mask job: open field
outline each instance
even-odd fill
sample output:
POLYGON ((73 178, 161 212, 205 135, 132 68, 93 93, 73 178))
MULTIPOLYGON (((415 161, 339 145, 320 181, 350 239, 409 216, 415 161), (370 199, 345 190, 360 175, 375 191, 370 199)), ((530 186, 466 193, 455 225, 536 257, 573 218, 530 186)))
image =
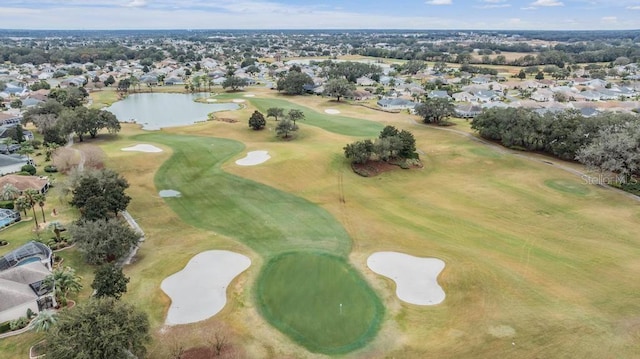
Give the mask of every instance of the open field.
MULTIPOLYGON (((258 97, 247 100, 246 109, 217 115, 240 120, 236 124, 216 121, 144 134, 132 125, 125 125, 121 135, 94 140, 109 156, 108 164, 130 180, 131 212, 148 235, 136 262, 125 269, 132 281, 123 300, 135 303, 149 313, 155 336, 149 357, 161 358, 171 343, 160 331, 170 301, 160 290, 161 279, 181 269, 193 255, 208 249, 228 249, 250 256, 254 265, 229 285, 227 306, 214 318, 197 324, 167 329, 190 345, 205 345, 207 338, 184 334, 204 328, 209 332, 223 328, 234 345, 243 348, 246 358, 326 358, 310 352, 264 319, 256 286, 266 283, 270 259, 288 251, 333 253, 379 297, 386 309, 378 332, 366 345, 343 356, 351 358, 457 358, 461 357, 574 358, 640 357, 640 305, 638 301, 640 206, 619 193, 583 183, 580 177, 551 166, 499 151, 463 136, 414 123, 412 115, 384 113, 316 97, 284 97, 273 92, 250 89, 258 97), (365 259, 377 251, 394 251, 441 259, 447 264, 438 281, 447 295, 443 304, 425 307, 402 303, 396 296, 393 282, 368 270, 365 259), (416 170, 399 170, 368 179, 355 175, 342 155, 342 146, 363 136, 370 137, 387 123, 414 132, 425 168, 416 170), (250 131, 246 122, 253 110, 273 106, 304 106, 308 120, 299 122, 300 129, 292 141, 276 140, 271 118, 264 131, 250 131), (273 158, 258 166, 238 166, 233 162, 253 150, 267 150, 273 158), (120 152, 120 148, 147 142, 165 150, 161 153, 120 152), (179 189, 183 197, 162 199, 157 194, 160 189, 179 189), (341 116, 323 114, 326 107, 341 110, 341 116), (355 122, 351 117, 374 122, 355 122)), ((33 336, 0 341, 1 353, 23 353, 33 336)), ((275 304, 279 316, 294 315, 275 304)), ((239 94, 224 95, 227 99, 243 97, 239 94)))

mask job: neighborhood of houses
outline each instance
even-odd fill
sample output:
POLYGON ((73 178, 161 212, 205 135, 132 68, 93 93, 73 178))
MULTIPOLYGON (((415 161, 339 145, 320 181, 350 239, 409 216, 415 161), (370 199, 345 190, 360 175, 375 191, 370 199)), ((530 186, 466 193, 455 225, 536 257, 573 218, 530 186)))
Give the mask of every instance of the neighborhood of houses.
MULTIPOLYGON (((392 65, 370 60, 361 60, 381 66, 381 74, 375 80, 364 75, 356 80, 357 90, 346 98, 391 112, 410 111, 424 98, 445 98, 454 102, 456 115, 461 118, 473 118, 487 108, 502 107, 527 107, 541 113, 574 109, 588 117, 603 111, 637 112, 640 107, 640 72, 636 64, 621 66, 619 71, 631 74, 626 78, 590 78, 586 72, 576 72, 567 80, 521 79, 507 75, 490 76, 469 74, 452 67, 440 72, 428 68, 411 75, 399 75, 392 65)), ((205 58, 197 62, 183 63, 169 58, 146 66, 135 60, 108 62, 102 67, 90 62, 69 64, 0 64, 0 136, 0 188, 9 183, 20 191, 32 188, 44 193, 50 184, 47 179, 31 176, 19 176, 12 174, 20 171, 25 164, 34 164, 29 157, 16 153, 21 147, 9 141, 8 130, 20 124, 25 110, 46 101, 49 90, 41 88, 31 91, 32 85, 45 81, 51 88, 83 87, 89 92, 102 90, 107 86, 117 86, 118 80, 136 78, 134 87, 177 86, 182 87, 193 85, 195 77, 205 91, 222 84, 229 73, 229 66, 211 58, 205 58), (68 75, 73 67, 83 75, 68 75), (116 81, 109 83, 110 78, 116 81)), ((30 242, 0 258, 0 323, 23 316, 27 309, 37 312, 55 305, 51 290, 42 286, 42 280, 50 273, 52 252, 44 244, 30 242)), ((285 62, 276 54, 269 61, 257 62, 252 68, 235 66, 234 75, 245 79, 250 86, 261 86, 275 90, 277 79, 295 64, 314 81, 305 87, 308 93, 322 95, 326 79, 318 63, 323 60, 293 60, 285 62)), ((19 213, 11 210, 0 210, 0 225, 4 226, 20 219, 19 213)), ((26 140, 33 139, 33 133, 25 130, 23 134, 26 140)))

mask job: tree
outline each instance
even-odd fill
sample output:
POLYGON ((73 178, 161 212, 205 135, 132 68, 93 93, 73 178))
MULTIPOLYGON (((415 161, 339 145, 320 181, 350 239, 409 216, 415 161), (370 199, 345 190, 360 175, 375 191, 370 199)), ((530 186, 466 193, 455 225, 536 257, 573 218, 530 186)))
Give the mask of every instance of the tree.
POLYGON ((524 70, 522 69, 521 69, 517 76, 517 77, 521 79, 525 79, 527 75, 526 74, 524 70))
POLYGON ((276 122, 277 120, 278 122, 278 117, 280 117, 284 116, 284 109, 282 108, 276 107, 272 107, 267 109, 267 118, 270 117, 274 117, 276 122))
POLYGON ((415 138, 411 132, 402 129, 398 135, 399 140, 403 144, 398 154, 401 158, 410 158, 414 156, 416 149, 415 138))
POLYGON ((22 108, 23 104, 21 100, 20 99, 16 99, 12 101, 11 100, 10 107, 13 108, 22 108))
POLYGON ((305 115, 303 111, 296 109, 290 109, 287 114, 287 118, 294 123, 293 124, 294 129, 297 129, 296 122, 296 121, 303 120, 305 119, 305 115))
POLYGON ((226 78, 225 79, 222 83, 223 90, 224 89, 231 88, 231 91, 238 91, 239 89, 244 87, 248 85, 248 83, 247 79, 243 78, 234 75, 226 78))
POLYGON ((454 105, 447 98, 436 98, 432 99, 428 99, 424 102, 416 106, 415 109, 416 114, 423 118, 423 122, 428 124, 429 123, 440 125, 454 114, 454 105))
POLYGON ((277 85, 277 90, 282 91, 286 94, 293 95, 300 95, 305 93, 305 85, 313 85, 314 83, 310 76, 304 73, 296 71, 290 70, 285 78, 278 80, 277 85))
POLYGON ((38 191, 34 189, 28 189, 22 192, 22 196, 27 207, 33 210, 33 213, 35 224, 36 229, 39 228, 38 220, 37 219, 35 210, 35 206, 41 199, 45 195, 43 195, 38 191))
POLYGON ((86 262, 90 264, 100 264, 112 262, 122 257, 130 252, 131 248, 137 244, 141 236, 135 232, 127 225, 118 219, 113 218, 108 220, 101 219, 93 221, 82 220, 71 226, 70 231, 73 239, 80 249, 86 262))
POLYGON ((104 85, 108 87, 110 85, 114 84, 116 81, 113 75, 109 75, 109 77, 104 81, 104 85))
POLYGON ((248 123, 249 123, 249 127, 250 127, 255 130, 259 130, 264 128, 266 124, 266 121, 264 115, 260 112, 256 110, 251 116, 248 123))
POLYGON ((94 279, 91 286, 95 291, 95 297, 112 297, 116 299, 121 299, 122 294, 127 292, 127 285, 130 279, 124 275, 121 268, 110 263, 103 265, 96 270, 94 279))
POLYGON ((576 159, 589 167, 598 169, 601 171, 617 173, 621 176, 619 183, 628 183, 634 174, 639 173, 640 169, 640 122, 635 121, 606 127, 599 131, 596 139, 588 145, 580 149, 577 154, 576 159))
POLYGON ((346 96, 350 95, 356 88, 355 84, 351 83, 342 77, 337 79, 332 79, 327 82, 324 86, 324 95, 332 97, 336 97, 337 101, 340 102, 340 98, 346 96))
POLYGON ((57 242, 61 242, 62 241, 61 234, 62 231, 66 230, 60 221, 53 221, 48 224, 47 229, 52 230, 54 233, 56 237, 55 241, 57 242))
POLYGON ((78 178, 73 187, 73 197, 70 203, 80 210, 81 214, 84 219, 92 220, 116 216, 118 212, 125 210, 129 203, 131 198, 125 194, 125 190, 129 187, 127 180, 114 171, 109 169, 103 169, 98 171, 84 171, 78 178))
POLYGON ((26 155, 29 160, 30 158, 30 156, 29 155, 34 153, 35 151, 35 150, 32 145, 27 144, 23 144, 18 151, 19 154, 22 155, 26 155))
POLYGON ((10 137, 17 143, 20 144, 25 141, 23 128, 21 124, 17 124, 16 126, 9 129, 10 133, 10 137))
POLYGON ((0 198, 5 201, 12 201, 16 199, 20 194, 20 190, 13 185, 9 183, 6 183, 2 188, 0 194, 0 198))
POLYGON ((57 314, 54 310, 46 309, 47 310, 40 311, 32 324, 36 331, 37 332, 48 332, 57 322, 57 314))
POLYGON ((113 298, 98 298, 79 305, 73 310, 62 311, 59 315, 57 323, 47 335, 46 339, 47 347, 47 357, 59 359, 99 358, 117 358, 144 357, 146 352, 145 344, 150 341, 149 332, 149 322, 146 314, 130 304, 118 301, 113 298))
POLYGON ((46 162, 50 161, 52 156, 55 154, 56 150, 60 147, 57 143, 53 142, 49 143, 46 143, 45 146, 45 162, 46 162))
POLYGON ((535 75, 535 79, 538 80, 543 80, 544 78, 544 73, 541 71, 539 72, 535 75))
POLYGON ((78 293, 82 288, 81 282, 82 278, 75 273, 75 270, 70 267, 56 268, 51 274, 44 279, 43 284, 45 286, 53 289, 57 300, 61 306, 65 306, 70 293, 78 293))
POLYGON ((290 132, 295 131, 295 126, 292 121, 291 121, 287 119, 282 120, 284 121, 280 121, 276 127, 276 131, 277 135, 283 138, 288 138, 290 132))
POLYGON ((46 196, 42 194, 41 194, 36 198, 38 204, 41 209, 43 221, 43 223, 46 223, 45 213, 44 212, 44 208, 43 210, 46 200, 46 196))
POLYGON ((370 158, 373 152, 373 142, 368 139, 367 140, 359 141, 347 145, 343 148, 344 150, 345 156, 347 159, 351 159, 353 163, 357 163, 362 164, 367 162, 370 158))

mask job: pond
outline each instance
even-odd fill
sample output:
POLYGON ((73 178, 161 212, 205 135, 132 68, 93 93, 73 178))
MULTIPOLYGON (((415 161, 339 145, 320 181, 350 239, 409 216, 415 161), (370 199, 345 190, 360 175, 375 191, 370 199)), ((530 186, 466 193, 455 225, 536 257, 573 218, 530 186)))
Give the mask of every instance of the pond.
POLYGON ((111 112, 122 122, 134 122, 142 125, 142 128, 148 130, 156 130, 166 127, 171 127, 189 125, 198 122, 206 121, 209 113, 214 112, 226 111, 239 109, 241 107, 236 103, 199 103, 194 100, 208 95, 206 94, 183 94, 161 93, 144 93, 140 94, 132 94, 123 100, 116 102, 105 109, 111 112))

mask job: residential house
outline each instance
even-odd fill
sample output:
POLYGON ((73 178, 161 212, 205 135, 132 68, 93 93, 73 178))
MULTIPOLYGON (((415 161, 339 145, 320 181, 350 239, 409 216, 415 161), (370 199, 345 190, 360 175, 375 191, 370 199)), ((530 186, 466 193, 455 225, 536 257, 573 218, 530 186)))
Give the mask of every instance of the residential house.
POLYGON ((554 96, 554 94, 551 90, 547 89, 537 89, 539 90, 533 92, 530 97, 533 100, 539 102, 547 102, 553 100, 554 96))
POLYGON ((29 308, 33 313, 38 313, 43 310, 55 307, 56 303, 53 293, 53 289, 43 285, 45 278, 51 274, 52 262, 53 255, 51 249, 42 243, 32 241, 0 257, 0 306, 0 322, 10 321, 25 316, 29 308))
POLYGON ((482 107, 469 103, 463 103, 465 104, 460 104, 455 106, 454 110, 457 117, 464 118, 473 118, 482 113, 482 107))
POLYGON ((451 98, 447 92, 448 91, 438 90, 433 90, 428 93, 428 98, 432 99, 441 98, 445 99, 450 100, 451 98))
POLYGON ((10 155, 0 154, 0 177, 10 173, 14 173, 22 171, 22 166, 27 165, 33 165, 33 161, 25 156, 15 155, 10 155))
POLYGON ((6 112, 1 112, 0 115, 0 125, 18 124, 21 123, 22 119, 22 115, 18 114, 14 114, 6 112))
POLYGON ((28 189, 33 189, 43 194, 47 192, 50 186, 50 182, 48 178, 44 177, 32 176, 26 176, 18 175, 8 174, 0 177, 0 189, 8 184, 13 186, 18 189, 21 193, 28 189))
POLYGON ((358 77, 360 78, 356 79, 356 84, 359 86, 372 86, 376 84, 376 82, 368 77, 364 76, 362 77, 358 77))
POLYGON ((490 102, 499 100, 501 96, 500 96, 495 92, 491 90, 479 90, 481 91, 476 91, 474 94, 479 102, 490 102))
POLYGON ((415 102, 400 98, 384 98, 377 101, 377 105, 384 109, 389 110, 413 110, 417 104, 415 102))
POLYGON ((477 102, 477 97, 472 94, 468 92, 464 91, 463 92, 453 93, 452 98, 457 102, 477 102))

